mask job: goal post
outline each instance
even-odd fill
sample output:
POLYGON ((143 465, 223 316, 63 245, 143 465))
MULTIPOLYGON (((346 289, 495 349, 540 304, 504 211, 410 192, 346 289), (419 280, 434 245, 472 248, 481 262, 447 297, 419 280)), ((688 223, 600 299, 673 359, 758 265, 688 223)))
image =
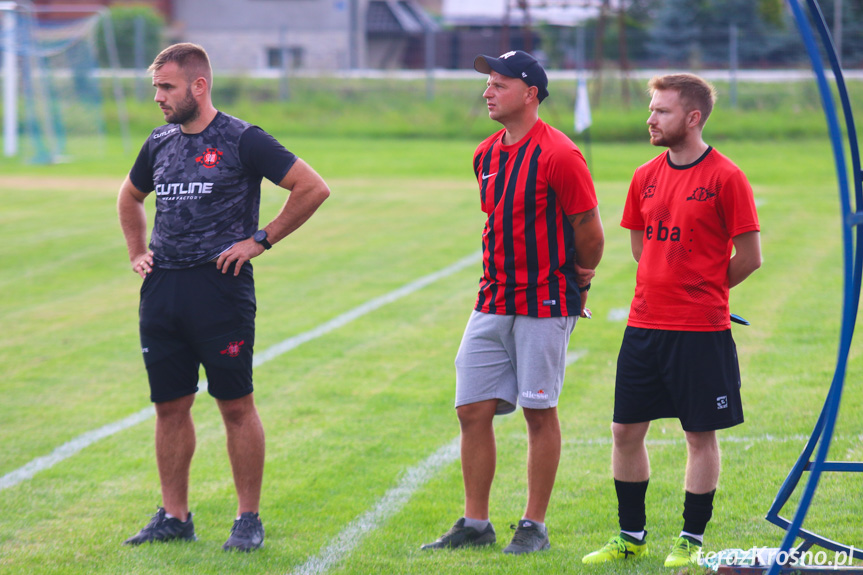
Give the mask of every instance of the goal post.
POLYGON ((17 155, 18 151, 18 129, 17 112, 18 70, 16 52, 17 15, 15 11, 17 6, 15 2, 0 2, 0 17, 2 17, 3 87, 3 128, 4 156, 9 157, 17 155))
POLYGON ((129 122, 122 85, 118 73, 119 64, 108 10, 102 6, 70 5, 35 6, 30 2, 0 1, 0 15, 2 19, 3 80, 4 152, 6 156, 19 156, 32 163, 53 163, 74 159, 76 155, 106 150, 107 131, 106 100, 114 102, 123 150, 129 150, 129 122), (101 30, 108 52, 110 69, 107 74, 99 68, 98 51, 101 30), (102 89, 105 79, 112 83, 111 89, 102 89))

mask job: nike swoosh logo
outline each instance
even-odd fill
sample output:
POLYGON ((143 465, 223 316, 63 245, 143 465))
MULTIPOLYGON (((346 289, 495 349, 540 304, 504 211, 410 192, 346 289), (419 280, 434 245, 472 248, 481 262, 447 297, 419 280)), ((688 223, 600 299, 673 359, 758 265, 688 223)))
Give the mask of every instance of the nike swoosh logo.
POLYGON ((482 175, 482 179, 485 180, 495 175, 496 175, 497 172, 489 174, 484 174, 482 175))

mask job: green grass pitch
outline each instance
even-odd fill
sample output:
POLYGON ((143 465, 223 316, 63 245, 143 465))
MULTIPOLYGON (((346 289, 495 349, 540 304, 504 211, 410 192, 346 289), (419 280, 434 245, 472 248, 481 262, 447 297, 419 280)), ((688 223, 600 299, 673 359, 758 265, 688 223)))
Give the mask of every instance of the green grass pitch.
MULTIPOLYGON (((356 519, 374 508, 411 470, 459 435, 453 402, 453 359, 475 296, 479 263, 430 284, 260 366, 255 373, 256 397, 267 434, 267 464, 261 513, 268 533, 264 550, 246 556, 221 552, 236 508, 220 417, 210 396, 199 396, 194 411, 199 443, 192 469, 191 498, 199 542, 126 548, 120 543, 145 523, 160 501, 150 419, 97 442, 77 454, 0 493, 0 573, 290 573, 321 553, 356 519)), ((117 154, 111 160, 42 168, 21 166, 0 177, 0 363, 3 372, 0 408, 0 477, 88 431, 138 412, 148 406, 148 391, 137 339, 138 277, 130 271, 115 209, 116 190, 134 157, 117 154)), ((615 361, 625 322, 614 314, 628 307, 636 274, 626 231, 618 223, 632 170, 659 151, 642 143, 594 145, 591 156, 608 244, 588 301, 595 319, 578 323, 569 348, 584 355, 569 367, 560 407, 565 448, 548 517, 552 549, 530 557, 507 557, 500 552, 524 506, 526 434, 520 413, 497 420, 499 459, 490 512, 500 540, 492 549, 421 553, 419 545, 437 538, 462 512, 462 484, 458 461, 448 461, 356 541, 355 547, 329 568, 329 573, 668 573, 661 561, 681 526, 684 441, 677 421, 656 421, 648 437, 653 471, 647 502, 652 556, 637 565, 582 567, 580 557, 603 544, 616 531, 616 504, 610 473, 610 425, 615 361)), ((764 267, 732 293, 732 310, 752 321, 752 327, 733 327, 741 362, 746 424, 720 433, 724 466, 705 550, 779 545, 783 532, 762 518, 814 425, 835 365, 841 298, 841 243, 835 177, 827 140, 718 142, 716 147, 741 165, 753 184, 761 218, 764 267)), ((332 187, 332 197, 300 231, 254 262, 258 289, 258 352, 477 252, 483 220, 471 171, 472 141, 361 139, 280 137, 319 171, 332 187)), ((859 478, 825 473, 806 526, 838 540, 861 545, 859 478)), ((859 417, 863 362, 855 345, 831 459, 863 461, 859 417)), ((262 221, 272 217, 283 203, 283 193, 266 182, 262 200, 262 221)))

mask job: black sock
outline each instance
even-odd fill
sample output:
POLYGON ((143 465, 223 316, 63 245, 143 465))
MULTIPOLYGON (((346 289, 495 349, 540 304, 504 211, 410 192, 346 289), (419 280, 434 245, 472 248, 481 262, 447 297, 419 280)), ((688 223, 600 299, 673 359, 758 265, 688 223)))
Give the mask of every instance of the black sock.
POLYGON ((645 499, 649 480, 641 482, 626 482, 615 479, 615 485, 618 501, 618 507, 619 523, 621 531, 639 532, 645 529, 646 522, 645 499))
POLYGON ((694 534, 703 535, 707 525, 712 516, 713 505, 713 501, 715 493, 715 489, 707 493, 701 494, 696 494, 686 491, 685 496, 683 516, 684 520, 684 524, 683 531, 694 534))

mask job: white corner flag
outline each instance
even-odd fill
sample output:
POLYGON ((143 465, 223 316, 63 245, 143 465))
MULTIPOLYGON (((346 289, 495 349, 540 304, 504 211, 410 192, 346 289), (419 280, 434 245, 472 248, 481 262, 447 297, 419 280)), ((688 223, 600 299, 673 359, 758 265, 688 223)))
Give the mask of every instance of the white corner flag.
POLYGON ((586 81, 582 76, 578 80, 575 103, 574 118, 574 128, 576 133, 580 133, 589 128, 592 122, 588 92, 586 81))

